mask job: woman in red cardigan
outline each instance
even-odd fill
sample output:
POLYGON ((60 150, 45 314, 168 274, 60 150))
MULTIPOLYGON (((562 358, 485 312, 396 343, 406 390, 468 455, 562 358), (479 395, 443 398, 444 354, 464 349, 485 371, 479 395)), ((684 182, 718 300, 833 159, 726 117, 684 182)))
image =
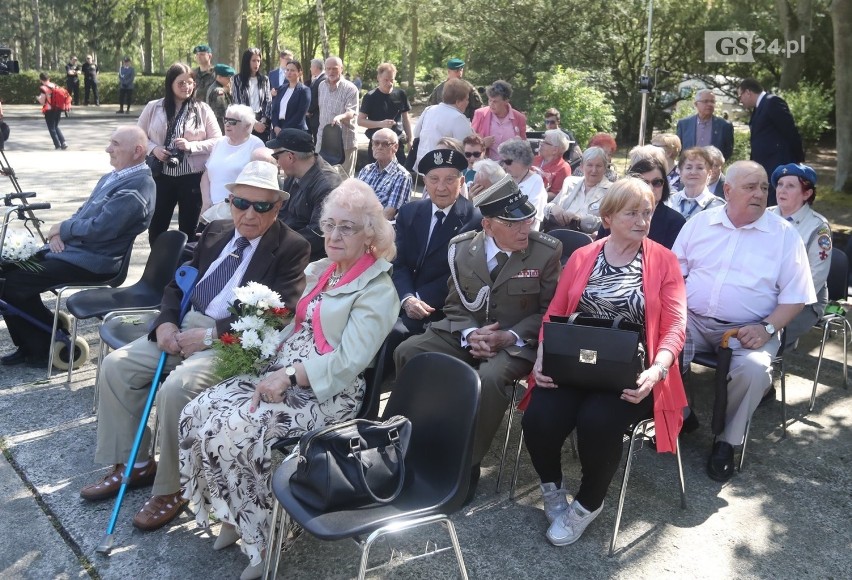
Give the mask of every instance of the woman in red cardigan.
POLYGON ((621 459, 623 434, 629 426, 654 414, 658 452, 674 452, 686 401, 681 375, 677 367, 677 356, 683 347, 686 321, 685 286, 676 257, 671 251, 647 238, 655 201, 654 194, 648 185, 636 178, 624 178, 611 186, 601 203, 600 214, 611 235, 574 252, 563 271, 554 297, 544 318, 582 312, 601 318, 612 319, 620 315, 632 322, 644 325, 646 350, 650 364, 638 378, 635 387, 620 392, 588 390, 558 385, 542 373, 542 344, 533 371, 534 387, 529 390, 523 402, 526 408, 523 420, 524 437, 534 467, 540 478, 546 516, 551 523, 546 536, 552 544, 561 546, 575 542, 601 511, 607 490, 621 459), (582 474, 579 490, 570 506, 562 483, 561 448, 574 427, 577 431, 577 442, 582 474))

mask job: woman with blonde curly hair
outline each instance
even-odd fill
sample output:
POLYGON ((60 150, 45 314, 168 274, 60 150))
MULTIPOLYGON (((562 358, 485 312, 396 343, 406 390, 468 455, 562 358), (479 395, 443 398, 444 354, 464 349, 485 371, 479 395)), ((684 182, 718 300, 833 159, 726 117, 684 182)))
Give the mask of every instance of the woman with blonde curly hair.
POLYGON ((199 526, 208 527, 210 510, 224 523, 213 548, 219 550, 242 539, 241 548, 251 561, 240 579, 245 580, 261 577, 272 503, 270 486, 272 443, 283 437, 301 436, 304 432, 353 418, 361 405, 365 387, 364 372, 393 326, 399 310, 398 296, 389 273, 395 252, 395 235, 372 188, 357 179, 348 179, 330 193, 324 205, 320 224, 328 257, 312 263, 306 269, 306 287, 280 345, 274 370, 258 378, 250 376, 233 377, 211 388, 185 407, 180 422, 182 483, 199 526))

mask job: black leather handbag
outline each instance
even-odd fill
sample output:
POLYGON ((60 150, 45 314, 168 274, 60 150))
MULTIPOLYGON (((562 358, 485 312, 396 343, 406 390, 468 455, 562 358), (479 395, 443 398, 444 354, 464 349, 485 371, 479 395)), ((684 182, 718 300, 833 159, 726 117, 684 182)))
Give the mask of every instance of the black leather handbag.
POLYGON ((644 330, 642 326, 626 321, 621 316, 611 321, 576 313, 568 317, 553 317, 543 325, 543 374, 550 377, 561 387, 568 387, 619 392, 625 389, 635 389, 638 376, 645 368, 644 330))
POLYGON ((297 469, 290 478, 290 488, 295 498, 316 509, 324 511, 357 507, 371 503, 387 504, 396 499, 403 489, 405 478, 404 461, 411 434, 411 423, 405 416, 395 416, 383 422, 356 419, 308 432, 300 438, 297 469))

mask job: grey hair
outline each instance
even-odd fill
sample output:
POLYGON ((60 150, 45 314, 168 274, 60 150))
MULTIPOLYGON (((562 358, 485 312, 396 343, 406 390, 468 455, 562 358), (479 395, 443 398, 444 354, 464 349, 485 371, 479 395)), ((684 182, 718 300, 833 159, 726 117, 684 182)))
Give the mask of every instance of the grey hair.
POLYGON ((501 97, 506 101, 510 100, 513 92, 511 84, 503 80, 496 80, 486 90, 486 94, 488 98, 501 97))
POLYGON ((302 152, 290 151, 294 156, 298 160, 302 161, 314 158, 316 154, 313 152, 302 152))
POLYGON ((701 99, 703 94, 709 94, 713 95, 713 91, 711 89, 705 88, 701 89, 696 92, 694 97, 694 101, 697 102, 701 99))
POLYGON ((315 68, 319 70, 323 70, 324 66, 324 62, 323 60, 318 58, 315 58, 310 61, 310 66, 315 68))
POLYGON ((483 159, 474 163, 473 168, 476 172, 476 176, 488 180, 491 185, 498 182, 501 179, 506 176, 505 170, 495 161, 491 159, 483 159))
POLYGON ((395 132, 388 128, 382 128, 377 131, 372 135, 371 140, 374 138, 379 137, 379 138, 384 137, 392 143, 398 143, 398 138, 395 132))
POLYGON ((663 168, 667 167, 667 163, 664 150, 660 147, 655 145, 645 145, 641 146, 636 146, 631 149, 629 153, 629 167, 635 165, 638 161, 646 159, 652 159, 658 161, 663 168))
POLYGON ((343 61, 337 56, 332 55, 327 58, 325 62, 326 64, 330 61, 334 63, 334 64, 338 66, 343 67, 343 61))
POLYGON ((534 158, 531 147, 528 141, 517 138, 513 138, 500 144, 498 148, 498 153, 502 156, 506 156, 527 166, 531 166, 534 158))
POLYGON ((704 147, 705 150, 711 158, 714 165, 723 166, 725 162, 725 158, 722 152, 716 147, 712 145, 709 145, 704 147))
POLYGON ((600 147, 589 147, 583 152, 582 159, 582 163, 584 164, 599 157, 603 161, 604 165, 607 165, 608 159, 606 152, 600 147))
POLYGON ((570 142, 568 138, 562 130, 558 129, 552 129, 544 132, 543 139, 547 139, 556 140, 556 144, 563 154, 569 148, 570 142))
POLYGON ((255 114, 250 106, 238 104, 230 104, 225 111, 225 116, 237 119, 249 127, 253 127, 255 120, 255 114))
POLYGON ((329 193, 323 205, 321 218, 325 219, 332 208, 341 208, 356 214, 364 220, 364 228, 367 234, 372 237, 372 253, 377 258, 383 258, 388 261, 392 261, 396 255, 395 236, 395 230, 388 220, 384 217, 383 208, 374 191, 369 185, 355 178, 348 178, 329 193))

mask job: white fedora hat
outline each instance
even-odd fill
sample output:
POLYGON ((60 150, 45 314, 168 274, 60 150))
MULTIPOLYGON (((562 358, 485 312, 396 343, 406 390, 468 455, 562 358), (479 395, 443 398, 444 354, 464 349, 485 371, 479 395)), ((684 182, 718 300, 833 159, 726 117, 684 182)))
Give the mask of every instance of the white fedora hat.
POLYGON ((280 195, 282 200, 286 201, 290 197, 289 193, 281 190, 278 181, 278 167, 266 161, 252 161, 245 166, 237 178, 235 182, 226 184, 226 189, 233 193, 236 186, 241 185, 254 187, 274 192, 280 195))

